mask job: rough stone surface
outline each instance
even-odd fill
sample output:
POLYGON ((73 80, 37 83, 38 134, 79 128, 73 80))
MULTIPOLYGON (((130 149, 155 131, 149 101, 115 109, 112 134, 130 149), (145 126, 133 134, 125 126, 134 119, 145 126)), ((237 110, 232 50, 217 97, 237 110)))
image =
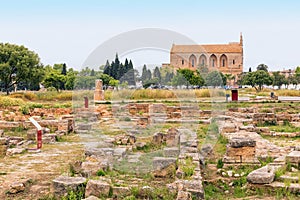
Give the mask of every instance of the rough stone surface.
POLYGON ((155 145, 161 145, 164 140, 164 136, 165 138, 164 134, 159 132, 159 133, 154 134, 153 136, 152 143, 155 145))
POLYGON ((16 154, 20 154, 26 151, 25 150, 24 148, 9 148, 11 149, 7 149, 6 154, 7 156, 11 156, 16 154))
POLYGON ((299 164, 300 162, 300 151, 293 151, 287 155, 286 159, 290 162, 295 164, 299 164))
POLYGON ((97 197, 93 196, 90 196, 84 199, 81 200, 101 200, 97 197))
POLYGON ((254 184, 268 184, 272 182, 273 182, 275 175, 274 169, 268 165, 253 171, 247 176, 247 181, 254 184))
POLYGON ((75 192, 79 190, 81 186, 82 187, 83 187, 85 182, 86 182, 86 178, 80 177, 75 177, 61 176, 53 180, 53 185, 54 195, 58 197, 61 197, 67 195, 68 191, 71 190, 75 192))
POLYGON ((102 169, 103 170, 107 170, 108 166, 104 164, 103 164, 100 162, 96 162, 84 161, 86 162, 82 162, 81 166, 81 170, 80 170, 82 174, 86 177, 94 176, 96 175, 98 170, 102 169))
POLYGON ((154 170, 159 170, 163 169, 172 164, 175 164, 177 159, 176 158, 172 158, 158 157, 154 157, 153 160, 153 166, 154 170))
POLYGON ((131 192, 129 188, 127 187, 114 186, 112 187, 113 195, 113 196, 117 197, 121 198, 119 197, 124 197, 130 195, 131 192))
POLYGON ((126 154, 127 149, 125 147, 123 148, 115 148, 113 154, 115 156, 121 158, 123 158, 126 154))
POLYGON ((169 147, 176 146, 179 144, 180 138, 179 140, 180 136, 179 134, 180 134, 178 130, 174 128, 170 128, 167 133, 166 135, 165 133, 166 145, 169 147))
POLYGON ((21 192, 23 192, 25 190, 25 186, 24 183, 16 182, 10 185, 9 193, 11 194, 15 194, 21 192))
POLYGON ((87 197, 92 195, 95 196, 99 197, 100 196, 109 196, 110 184, 101 180, 89 180, 86 187, 85 196, 87 197))
POLYGON ((181 191, 178 191, 176 200, 192 200, 192 197, 191 193, 185 191, 179 190, 181 191))
POLYGON ((179 154, 179 148, 177 147, 166 147, 165 149, 164 147, 164 152, 163 152, 165 157, 177 157, 179 154))
POLYGON ((256 141, 250 138, 239 137, 241 138, 235 137, 237 138, 232 138, 229 142, 230 146, 234 148, 247 147, 255 147, 256 145, 256 141))

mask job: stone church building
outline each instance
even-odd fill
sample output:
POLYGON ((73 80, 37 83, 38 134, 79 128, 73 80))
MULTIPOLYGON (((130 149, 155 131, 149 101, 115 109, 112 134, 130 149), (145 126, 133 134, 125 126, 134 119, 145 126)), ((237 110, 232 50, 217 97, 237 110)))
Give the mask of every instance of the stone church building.
MULTIPOLYGON (((239 42, 233 42, 226 44, 219 44, 197 45, 177 45, 173 44, 170 53, 170 64, 166 64, 177 69, 186 68, 196 70, 197 68, 205 66, 210 70, 216 70, 220 71, 225 74, 233 74, 237 79, 237 75, 243 73, 243 39, 241 33, 239 42)), ((163 66, 167 66, 164 63, 163 66)))

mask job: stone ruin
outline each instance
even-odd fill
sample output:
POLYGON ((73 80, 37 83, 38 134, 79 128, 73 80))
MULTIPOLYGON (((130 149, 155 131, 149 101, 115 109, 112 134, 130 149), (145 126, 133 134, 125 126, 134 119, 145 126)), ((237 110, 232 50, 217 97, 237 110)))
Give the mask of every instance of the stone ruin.
POLYGON ((97 79, 96 81, 95 79, 95 86, 94 97, 94 101, 102 101, 104 100, 104 96, 103 83, 101 79, 97 79))
MULTIPOLYGON (((188 199, 193 196, 199 199, 204 199, 204 194, 200 166, 200 158, 197 146, 197 134, 185 129, 179 129, 171 128, 164 132, 159 132, 154 134, 151 140, 151 144, 156 145, 166 145, 162 150, 164 155, 160 157, 153 157, 152 166, 148 166, 154 177, 161 178, 168 178, 175 175, 177 177, 173 183, 167 185, 167 187, 170 191, 177 192, 177 199, 188 199), (184 179, 184 172, 180 166, 181 164, 185 164, 186 159, 191 159, 195 168, 192 176, 188 179, 184 179)), ((102 144, 103 147, 91 148, 87 148, 85 153, 86 157, 85 161, 80 161, 72 165, 74 170, 74 171, 87 178, 95 176, 98 170, 101 169, 105 171, 109 169, 114 169, 113 161, 116 160, 120 162, 126 160, 130 163, 139 163, 139 157, 142 155, 132 152, 132 149, 142 145, 137 140, 134 135, 126 134, 124 135, 117 135, 111 140, 106 138, 102 144)), ((98 195, 108 196, 111 187, 113 192, 114 197, 120 198, 124 195, 130 194, 130 186, 114 186, 109 179, 101 176, 99 180, 89 180, 85 189, 86 198, 90 196, 100 196, 98 195)), ((73 187, 75 181, 79 185, 86 179, 80 179, 80 180, 70 177, 59 177, 53 181, 54 191, 56 195, 63 196, 67 190, 66 187, 73 187)))
MULTIPOLYGON (((16 154, 20 154, 26 151, 28 145, 32 144, 36 142, 36 137, 37 133, 36 129, 33 125, 28 119, 23 121, 0 121, 0 155, 1 157, 6 156, 10 156, 16 154), (2 129, 9 130, 14 129, 22 127, 28 129, 26 137, 6 136, 4 131, 2 129)), ((41 116, 32 116, 43 128, 42 133, 42 143, 44 144, 55 143, 57 138, 61 136, 69 133, 74 131, 74 120, 72 115, 66 114, 68 115, 63 115, 58 119, 42 119, 41 116), (55 133, 51 133, 52 130, 55 133)), ((32 113, 37 114, 37 109, 32 113)), ((41 113, 41 108, 40 110, 38 113, 41 113)))
POLYGON ((226 153, 223 159, 223 162, 228 163, 254 163, 259 163, 258 159, 256 157, 256 142, 254 139, 248 138, 242 138, 234 137, 229 140, 229 142, 226 147, 226 153))

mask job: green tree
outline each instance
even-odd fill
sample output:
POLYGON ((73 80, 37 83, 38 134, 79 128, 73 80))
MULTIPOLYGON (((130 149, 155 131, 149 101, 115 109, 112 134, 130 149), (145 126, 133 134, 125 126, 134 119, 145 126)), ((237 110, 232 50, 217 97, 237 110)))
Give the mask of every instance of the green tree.
POLYGON ((103 73, 108 75, 111 76, 111 66, 108 60, 107 61, 104 67, 103 73))
POLYGON ((148 80, 152 79, 152 74, 150 69, 148 69, 146 75, 146 80, 148 80))
POLYGON ((65 63, 64 63, 62 67, 61 75, 62 74, 63 75, 67 75, 67 67, 65 63))
POLYGON ((297 74, 293 75, 292 75, 287 78, 287 83, 290 84, 292 84, 295 88, 296 86, 300 81, 299 80, 299 76, 298 78, 297 74))
POLYGON ((141 79, 142 81, 146 81, 147 79, 147 67, 144 63, 142 70, 142 74, 141 79))
POLYGON ((173 77, 174 77, 174 73, 172 72, 166 72, 165 78, 163 79, 163 83, 166 84, 170 84, 173 77))
POLYGON ((204 85, 204 80, 201 76, 197 75, 194 74, 191 79, 190 82, 192 85, 196 85, 200 87, 204 85))
POLYGON ((182 73, 178 73, 175 75, 174 76, 171 81, 172 85, 175 86, 188 85, 187 81, 183 74, 182 73))
POLYGON ((38 78, 38 82, 43 78, 41 77, 35 75, 38 74, 43 70, 43 66, 40 64, 40 60, 37 54, 23 46, 16 45, 7 43, 0 43, 0 75, 1 87, 5 90, 8 95, 13 85, 17 86, 21 81, 29 83, 33 81, 37 81, 32 79, 33 77, 38 78))
POLYGON ((209 71, 208 67, 204 66, 200 65, 202 66, 199 66, 197 70, 197 74, 199 75, 204 79, 205 79, 209 72, 209 71))
POLYGON ((280 89, 283 84, 287 84, 288 82, 288 81, 285 77, 284 75, 280 74, 280 72, 274 72, 272 73, 273 77, 273 86, 278 86, 279 88, 280 89))
POLYGON ((268 66, 264 64, 259 64, 257 67, 257 71, 260 70, 262 70, 268 72, 268 66))
POLYGON ((153 77, 158 79, 158 82, 161 83, 161 74, 159 68, 156 66, 154 70, 153 77))
POLYGON ((109 85, 115 87, 117 87, 119 84, 119 80, 112 79, 109 81, 109 85))
POLYGON ((78 73, 79 72, 75 71, 71 68, 70 68, 67 73, 66 78, 65 89, 69 90, 73 90, 74 88, 74 84, 76 77, 78 73))
POLYGON ((273 79, 272 78, 269 74, 269 73, 264 70, 258 70, 254 72, 250 72, 246 74, 243 78, 243 84, 246 85, 251 85, 254 89, 255 87, 256 91, 261 91, 264 84, 265 85, 271 85, 273 83, 273 79))
POLYGON ((214 86, 212 87, 222 86, 226 85, 227 80, 223 73, 216 71, 212 71, 208 73, 208 74, 205 78, 205 82, 207 86, 214 86))
POLYGON ((52 69, 50 73, 47 73, 45 79, 44 78, 43 84, 46 88, 53 87, 58 91, 61 89, 61 83, 66 81, 66 77, 56 70, 54 69, 52 69))
POLYGON ((91 76, 95 76, 96 74, 95 75, 95 71, 96 70, 92 69, 90 75, 91 76))
POLYGON ((229 83, 231 80, 235 80, 235 76, 231 74, 224 74, 224 75, 226 78, 226 86, 228 81, 229 83))
POLYGON ((192 70, 188 69, 180 69, 176 71, 184 76, 183 77, 187 80, 185 81, 186 83, 187 88, 188 88, 192 81, 193 75, 194 77, 194 72, 192 70))

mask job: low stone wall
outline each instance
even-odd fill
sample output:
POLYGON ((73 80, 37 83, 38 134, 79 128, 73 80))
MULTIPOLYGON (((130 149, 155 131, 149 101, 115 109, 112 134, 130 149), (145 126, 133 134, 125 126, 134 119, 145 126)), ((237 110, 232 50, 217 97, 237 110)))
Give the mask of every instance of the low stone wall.
POLYGON ((266 122, 271 123, 279 123, 284 121, 293 122, 300 122, 300 115, 298 114, 286 114, 288 113, 283 114, 265 113, 254 113, 253 116, 253 123, 256 125, 260 123, 262 123, 262 124, 266 122))
POLYGON ((228 163, 255 163, 258 161, 255 156, 256 152, 256 141, 252 139, 244 138, 232 138, 227 145, 226 153, 223 159, 223 162, 228 163))

